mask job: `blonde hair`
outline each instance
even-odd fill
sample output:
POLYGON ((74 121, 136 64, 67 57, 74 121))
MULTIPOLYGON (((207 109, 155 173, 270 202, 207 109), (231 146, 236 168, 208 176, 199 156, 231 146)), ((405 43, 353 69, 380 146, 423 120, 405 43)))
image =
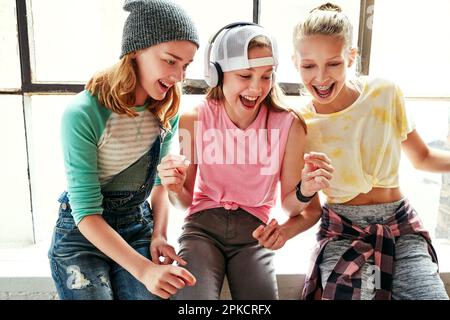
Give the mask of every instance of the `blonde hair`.
MULTIPOLYGON (((135 61, 129 53, 122 57, 118 63, 107 69, 99 72, 92 77, 85 86, 86 90, 97 97, 100 103, 107 108, 118 114, 125 114, 131 117, 135 117, 139 115, 134 109, 135 103, 135 93, 138 82, 137 71, 137 66, 135 61)), ((175 84, 167 93, 164 99, 160 101, 151 99, 148 108, 159 120, 165 129, 171 129, 169 121, 178 113, 181 94, 181 88, 180 84, 175 84)))
MULTIPOLYGON (((281 97, 284 95, 281 89, 277 83, 274 83, 271 89, 266 97, 263 102, 267 107, 269 111, 278 112, 290 112, 294 114, 301 122, 302 127, 304 128, 305 132, 307 132, 306 124, 303 118, 300 113, 286 106, 282 101, 281 97)), ((270 39, 264 36, 255 36, 249 43, 248 47, 248 51, 254 48, 272 48, 271 44, 270 39)), ((222 101, 226 99, 223 92, 223 83, 222 85, 209 89, 206 96, 206 99, 211 100, 222 101)), ((268 119, 266 119, 266 128, 267 124, 268 119)))
POLYGON ((350 21, 339 6, 331 3, 325 3, 310 11, 309 15, 307 16, 305 20, 300 22, 295 26, 293 35, 294 49, 298 51, 298 42, 305 37, 316 35, 326 35, 339 37, 343 39, 345 47, 350 50, 352 47, 353 31, 353 27, 350 21))

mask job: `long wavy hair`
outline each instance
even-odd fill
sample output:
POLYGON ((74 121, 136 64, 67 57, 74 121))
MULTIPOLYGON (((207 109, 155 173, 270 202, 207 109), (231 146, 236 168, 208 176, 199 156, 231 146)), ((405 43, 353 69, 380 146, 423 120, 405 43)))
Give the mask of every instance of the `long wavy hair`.
MULTIPOLYGON (((139 115, 134 109, 136 99, 135 94, 136 88, 138 84, 137 69, 137 65, 130 53, 122 57, 119 62, 112 66, 95 74, 88 82, 85 88, 91 94, 96 96, 102 105, 116 113, 121 114, 125 114, 131 117, 135 117, 139 115)), ((150 98, 149 109, 157 118, 165 129, 170 129, 170 121, 178 113, 182 91, 179 82, 170 88, 163 100, 154 100, 150 98)))

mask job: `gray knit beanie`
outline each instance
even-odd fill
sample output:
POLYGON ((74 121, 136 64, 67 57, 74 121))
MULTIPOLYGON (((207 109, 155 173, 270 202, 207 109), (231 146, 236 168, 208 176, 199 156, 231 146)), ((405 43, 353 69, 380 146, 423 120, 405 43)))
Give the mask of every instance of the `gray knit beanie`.
POLYGON ((125 54, 152 46, 160 43, 179 40, 187 40, 192 42, 199 47, 199 39, 197 30, 192 20, 187 14, 184 9, 172 1, 166 0, 125 0, 123 8, 130 13, 126 20, 123 31, 122 44, 122 48, 120 58, 122 58, 125 54))

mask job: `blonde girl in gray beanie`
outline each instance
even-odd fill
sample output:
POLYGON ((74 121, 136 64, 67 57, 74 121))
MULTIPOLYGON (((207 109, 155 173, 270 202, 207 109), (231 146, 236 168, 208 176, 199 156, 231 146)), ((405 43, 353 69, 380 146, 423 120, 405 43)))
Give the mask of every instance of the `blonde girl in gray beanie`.
POLYGON ((187 66, 191 63, 199 45, 199 38, 193 22, 183 9, 174 3, 164 0, 125 0, 124 9, 130 13, 124 27, 120 60, 117 64, 93 76, 88 82, 84 91, 76 95, 63 114, 61 126, 62 144, 68 189, 59 196, 59 215, 54 231, 49 256, 52 276, 61 299, 151 299, 168 298, 186 285, 193 285, 197 279, 183 267, 187 263, 175 254, 174 248, 166 242, 168 197, 155 171, 160 158, 166 154, 178 128, 178 112, 181 93, 179 82, 184 79, 187 66), (171 265, 176 260, 180 266, 171 265))

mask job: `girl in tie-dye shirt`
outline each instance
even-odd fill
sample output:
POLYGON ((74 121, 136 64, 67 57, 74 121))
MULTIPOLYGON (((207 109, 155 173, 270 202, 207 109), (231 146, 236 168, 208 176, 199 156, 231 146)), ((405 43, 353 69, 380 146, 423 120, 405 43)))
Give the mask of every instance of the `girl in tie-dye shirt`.
MULTIPOLYGON (((302 113, 308 128, 306 151, 313 150, 327 154, 332 161, 335 171, 329 187, 323 190, 325 202, 322 208, 322 216, 317 247, 313 257, 313 264, 305 283, 304 298, 343 299, 449 299, 439 275, 435 257, 428 234, 424 229, 416 213, 400 190, 398 172, 402 149, 417 169, 436 172, 450 172, 450 154, 431 150, 420 137, 406 111, 403 96, 398 86, 392 82, 384 79, 363 78, 352 80, 347 79, 347 71, 355 62, 358 50, 352 46, 352 24, 338 6, 328 3, 312 10, 306 18, 295 27, 293 60, 305 87, 313 97, 302 113)), ((289 234, 299 233, 296 218, 292 218, 278 228, 277 236, 289 238, 289 234)), ((265 240, 272 230, 265 229, 265 240)), ((321 210, 311 205, 307 210, 321 210)))

